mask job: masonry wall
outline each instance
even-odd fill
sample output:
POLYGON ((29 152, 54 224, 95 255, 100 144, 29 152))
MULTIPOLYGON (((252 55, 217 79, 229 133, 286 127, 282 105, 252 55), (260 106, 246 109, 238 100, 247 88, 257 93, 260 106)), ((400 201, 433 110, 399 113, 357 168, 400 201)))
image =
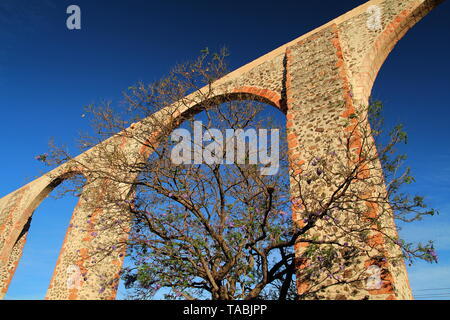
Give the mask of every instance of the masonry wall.
MULTIPOLYGON (((236 70, 216 82, 213 88, 218 103, 223 99, 256 99, 270 104, 286 113, 291 174, 291 196, 295 199, 301 187, 325 199, 330 196, 331 188, 322 182, 302 176, 314 158, 334 158, 333 165, 338 166, 346 161, 342 143, 353 123, 351 115, 367 104, 373 83, 382 64, 399 39, 418 21, 441 2, 436 0, 372 0, 236 70), (381 28, 375 30, 367 27, 368 14, 367 10, 372 5, 381 9, 381 28)), ((117 248, 114 243, 123 242, 127 235, 127 217, 122 217, 119 208, 96 209, 97 203, 106 205, 103 188, 114 188, 126 198, 130 191, 127 187, 105 183, 100 180, 85 189, 74 212, 47 295, 47 299, 114 299, 125 247, 117 248), (111 226, 106 221, 117 222, 111 226)), ((20 189, 0 199, 0 298, 5 294, 21 255, 28 228, 27 224, 35 209, 54 186, 55 180, 70 172, 84 172, 80 166, 96 166, 107 171, 116 169, 108 167, 108 147, 120 146, 124 152, 124 159, 132 162, 149 154, 148 150, 127 139, 125 134, 117 141, 116 137, 111 138, 76 158, 78 165, 66 164, 20 189)), ((355 286, 334 284, 332 279, 323 279, 333 284, 314 298, 333 299, 412 299, 405 266, 402 261, 377 261, 367 255, 354 257, 351 264, 336 271, 340 278, 350 281, 365 272, 370 265, 377 264, 382 270, 383 287, 378 290, 367 290, 363 282, 355 286)), ((193 110, 197 111, 204 97, 202 90, 189 96, 189 104, 174 105, 154 115, 160 121, 172 121, 168 114, 180 116, 193 110)), ((299 294, 311 289, 312 278, 305 279, 305 271, 310 260, 304 257, 309 245, 299 242, 296 246, 298 286, 299 294)), ((363 243, 369 253, 383 252, 388 256, 399 255, 398 248, 386 245, 385 238, 374 232, 363 243)), ((330 239, 337 235, 345 237, 336 225, 322 222, 307 234, 310 239, 330 239)), ((293 219, 301 226, 305 218, 302 206, 293 204, 293 219)), ((338 217, 348 225, 366 223, 367 218, 344 215, 338 217)), ((387 216, 381 229, 395 238, 395 223, 387 216)), ((145 120, 126 129, 137 131, 152 124, 145 120)), ((378 170, 370 170, 370 178, 375 182, 384 181, 378 170)), ((376 215, 383 208, 367 205, 367 216, 376 215)), ((361 141, 355 138, 351 147, 356 151, 361 145, 361 141)), ((374 188, 366 193, 382 193, 383 189, 374 188)))
MULTIPOLYGON (((322 177, 321 169, 314 171, 312 162, 325 158, 327 163, 334 163, 328 172, 346 172, 348 157, 345 143, 352 122, 350 118, 356 111, 348 73, 342 50, 340 34, 336 25, 331 25, 310 37, 301 41, 287 49, 287 125, 291 167, 291 197, 303 195, 301 208, 294 207, 294 219, 300 226, 304 226, 311 211, 324 209, 317 205, 319 197, 324 204, 330 201, 336 189, 336 185, 330 185, 322 177), (303 211, 308 206, 308 212, 303 211), (314 194, 319 195, 315 200, 314 194)), ((395 284, 406 281, 406 270, 400 270, 402 279, 395 279, 387 264, 382 265, 371 259, 387 249, 383 242, 372 244, 357 241, 350 231, 354 223, 364 227, 364 217, 346 212, 335 212, 329 219, 318 222, 318 226, 308 232, 307 240, 314 239, 318 242, 331 242, 348 243, 348 248, 337 245, 329 245, 328 249, 337 251, 336 266, 329 265, 330 272, 307 277, 304 276, 320 258, 316 256, 305 258, 308 247, 307 242, 298 242, 296 246, 296 254, 299 262, 298 277, 299 294, 319 290, 318 282, 324 289, 306 298, 325 299, 391 299, 412 297, 409 287, 395 284), (378 290, 367 290, 366 281, 367 277, 366 270, 370 265, 376 265, 383 270, 383 286, 378 290), (357 246, 361 253, 345 262, 345 250, 357 246)), ((358 152, 361 142, 356 139, 353 152, 358 152)), ((337 173, 332 179, 337 183, 342 177, 337 173)), ((348 201, 357 201, 349 197, 348 201)), ((377 171, 370 174, 381 174, 377 171)), ((355 185, 350 188, 359 188, 355 185)))

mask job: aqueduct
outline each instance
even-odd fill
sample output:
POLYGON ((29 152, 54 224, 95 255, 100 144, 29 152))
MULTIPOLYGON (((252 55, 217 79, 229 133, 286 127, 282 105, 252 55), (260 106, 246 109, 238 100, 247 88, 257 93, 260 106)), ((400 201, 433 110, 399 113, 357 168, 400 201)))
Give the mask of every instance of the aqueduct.
MULTIPOLYGON (((358 106, 367 104, 375 78, 383 63, 397 42, 413 26, 442 1, 438 0, 371 0, 322 26, 280 47, 223 77, 214 83, 215 97, 232 97, 237 94, 248 98, 261 100, 279 108, 286 114, 290 164, 292 168, 300 168, 305 160, 315 156, 320 147, 341 129, 340 120, 348 118, 358 106), (381 10, 379 27, 371 27, 368 23, 374 5, 381 10)), ((102 196, 103 184, 94 181, 82 194, 72 216, 47 294, 47 299, 115 299, 119 273, 123 264, 124 248, 116 249, 113 245, 106 256, 93 262, 89 254, 95 247, 104 246, 128 235, 126 222, 116 224, 98 233, 82 233, 81 229, 89 230, 92 224, 101 224, 110 212, 103 211, 89 212, 84 209, 84 202, 93 201, 102 196), (70 266, 76 266, 89 275, 76 286, 69 285, 70 266), (100 291, 100 282, 104 286, 100 291)), ((75 166, 73 162, 68 162, 0 199, 0 297, 4 296, 18 264, 27 235, 30 218, 43 199, 70 173, 83 173, 83 166, 75 166)), ((371 299, 411 299, 412 295, 404 264, 388 266, 390 276, 384 279, 385 283, 381 289, 361 292, 353 297, 369 295, 371 299)), ((132 162, 148 154, 148 150, 134 140, 127 138, 127 130, 136 132, 143 126, 150 125, 145 121, 133 125, 121 134, 105 141, 101 144, 123 149, 128 161, 132 162)), ((175 113, 179 116, 196 109, 201 103, 199 93, 193 93, 177 105, 154 115, 155 119, 167 121, 166 115, 175 113)), ((102 149, 97 146, 75 158, 81 165, 102 149)), ((113 186, 126 195, 131 191, 125 186, 113 186)), ((108 162, 94 164, 108 169, 108 162)), ((336 298, 335 294, 331 292, 329 298, 336 298)), ((302 291, 302 283, 297 288, 302 291)), ((301 248, 296 248, 300 255, 301 248)))

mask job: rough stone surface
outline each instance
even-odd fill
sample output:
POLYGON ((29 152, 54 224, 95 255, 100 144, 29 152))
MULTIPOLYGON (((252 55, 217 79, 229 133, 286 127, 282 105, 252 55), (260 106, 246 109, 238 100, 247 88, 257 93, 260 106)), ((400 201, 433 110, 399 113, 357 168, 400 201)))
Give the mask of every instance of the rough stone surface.
MULTIPOLYGON (((286 113, 290 165, 291 169, 291 195, 295 196, 298 191, 293 181, 300 174, 305 163, 313 157, 319 157, 325 146, 337 144, 344 133, 342 123, 361 105, 367 104, 371 89, 377 74, 384 61, 399 39, 418 21, 442 1, 434 0, 372 0, 236 70, 216 82, 213 89, 219 104, 220 98, 255 99, 271 104, 286 113), (382 11, 381 29, 373 30, 367 27, 369 16, 367 9, 371 6, 378 6, 382 11)), ((100 181, 89 185, 83 192, 73 214, 47 294, 47 299, 114 299, 125 248, 113 245, 127 237, 129 219, 114 208, 107 210, 94 210, 86 204, 102 200, 104 188, 114 188, 127 195, 130 191, 126 186, 106 185, 100 181)), ((104 146, 115 146, 123 149, 126 161, 134 161, 138 158, 148 156, 149 151, 136 142, 119 135, 82 154, 75 159, 81 166, 69 162, 18 190, 0 199, 0 298, 4 296, 20 258, 32 214, 43 199, 70 173, 83 174, 83 165, 94 165, 112 170, 107 163, 88 163, 96 153, 105 151, 104 146)), ((379 290, 351 289, 345 286, 337 287, 324 293, 323 298, 332 299, 412 299, 404 263, 384 262, 383 287, 379 290)), ((167 120, 167 113, 179 116, 196 109, 204 97, 201 90, 187 97, 186 101, 154 114, 154 118, 167 120)), ((343 271, 344 277, 350 278, 373 262, 361 257, 359 264, 343 271)), ((332 228, 323 225, 309 235, 326 237, 337 231, 332 228)), ((392 234, 396 234, 394 220, 386 219, 382 227, 392 234)), ((384 247, 384 239, 378 234, 372 234, 368 242, 384 247)), ((298 287, 299 293, 309 285, 301 280, 302 265, 298 265, 298 287)), ((142 121, 126 129, 137 131, 144 126, 148 126, 148 121, 142 121)), ((300 211, 293 208, 294 221, 302 220, 300 211)), ((326 186, 316 185, 326 198, 329 191, 326 186)), ((306 246, 300 245, 295 248, 299 258, 304 251, 306 246)), ((349 223, 359 223, 351 217, 341 217, 349 223)), ((386 251, 396 254, 396 248, 386 247, 386 251)), ((367 207, 375 212, 379 209, 367 207)))

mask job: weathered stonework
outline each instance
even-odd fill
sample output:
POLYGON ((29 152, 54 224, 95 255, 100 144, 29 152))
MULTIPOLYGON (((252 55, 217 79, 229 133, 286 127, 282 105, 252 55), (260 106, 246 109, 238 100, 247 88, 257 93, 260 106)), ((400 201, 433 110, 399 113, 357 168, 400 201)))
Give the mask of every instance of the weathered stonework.
MULTIPOLYGON (((291 196, 297 195, 298 178, 309 160, 321 156, 325 146, 339 146, 339 141, 346 133, 343 123, 350 121, 349 116, 362 105, 366 105, 377 74, 384 61, 399 39, 418 21, 441 2, 437 0, 372 0, 236 70, 214 83, 212 96, 217 104, 227 99, 253 99, 263 101, 276 107, 286 113, 289 154, 291 173, 291 196), (367 26, 368 8, 375 5, 382 9, 381 29, 373 30, 367 26)), ((126 199, 131 198, 129 186, 106 183, 100 179, 93 181, 83 190, 78 204, 74 211, 47 294, 47 299, 114 299, 125 248, 115 245, 122 240, 126 240, 129 227, 129 218, 112 204, 106 211, 102 205, 96 211, 91 204, 107 202, 104 196, 104 188, 113 188, 126 199)), ((205 98, 203 94, 206 88, 187 97, 185 101, 160 111, 151 117, 133 125, 124 132, 107 140, 24 187, 0 199, 0 298, 4 296, 19 261, 32 215, 39 204, 68 174, 85 174, 85 167, 115 171, 105 159, 92 164, 92 158, 106 159, 102 153, 109 148, 118 148, 123 151, 123 160, 132 162, 147 157, 150 151, 146 147, 132 139, 127 139, 127 131, 139 132, 143 127, 151 126, 152 119, 165 122, 174 121, 193 110, 199 112, 199 106, 205 98)), ((350 279, 360 271, 375 263, 383 269, 383 287, 377 290, 355 289, 344 285, 334 287, 323 294, 323 298, 332 299, 412 299, 404 263, 385 261, 373 261, 361 255, 357 264, 343 271, 344 276, 350 279)), ((398 248, 387 247, 380 233, 372 233, 364 243, 371 248, 397 254, 398 248)), ((306 262, 301 258, 307 247, 303 242, 295 247, 299 259, 298 270, 298 289, 301 294, 310 284, 302 280, 302 271, 306 262)), ((327 238, 340 232, 334 226, 321 225, 309 235, 327 238)), ((395 234, 395 225, 392 219, 386 218, 382 227, 388 234, 395 234)), ((301 225, 303 216, 301 210, 293 206, 293 219, 301 225)), ((314 186, 325 197, 330 193, 328 187, 317 182, 314 186)), ((367 203, 368 216, 377 214, 378 208, 367 203)), ((349 224, 359 224, 357 217, 341 216, 349 224)), ((152 137, 143 137, 143 141, 154 138, 159 134, 156 129, 152 137)), ((360 142, 356 138, 353 148, 358 149, 360 142)), ((367 190, 368 195, 378 190, 367 190)), ((341 150, 336 149, 339 158, 341 150)), ((375 180, 383 177, 372 176, 375 180)), ((86 180, 93 178, 86 175, 86 180)))

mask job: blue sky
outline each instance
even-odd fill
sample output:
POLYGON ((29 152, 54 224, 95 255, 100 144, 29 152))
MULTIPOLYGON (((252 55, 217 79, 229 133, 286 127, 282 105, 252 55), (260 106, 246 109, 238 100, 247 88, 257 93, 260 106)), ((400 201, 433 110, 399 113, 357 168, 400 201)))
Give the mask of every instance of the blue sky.
MULTIPOLYGON (((47 170, 33 158, 48 150, 48 140, 53 137, 59 143, 73 147, 79 132, 88 130, 88 121, 81 117, 83 106, 105 100, 119 101, 123 90, 139 80, 149 82, 159 78, 177 63, 196 57, 202 48, 217 49, 225 45, 230 51, 230 69, 234 69, 319 26, 364 2, 341 0, 267 2, 263 1, 167 1, 121 0, 116 1, 58 0, 0 0, 0 103, 2 122, 0 169, 0 198, 21 186, 47 170), (82 30, 70 31, 66 28, 66 8, 72 4, 80 5, 82 13, 82 30)), ((409 134, 409 143, 401 149, 409 154, 409 163, 418 182, 409 190, 425 195, 431 204, 441 211, 441 215, 403 228, 401 234, 410 241, 435 240, 440 264, 417 263, 408 269, 412 287, 417 296, 438 292, 423 290, 431 288, 450 288, 450 75, 450 38, 450 4, 446 2, 428 15, 403 38, 391 54, 381 70, 373 90, 373 96, 384 101, 387 124, 403 122, 409 134)), ((71 198, 55 200, 49 197, 36 211, 24 255, 7 295, 9 299, 39 299, 44 297, 75 201, 71 198)), ((442 298, 450 298, 450 289, 440 291, 448 294, 442 298)))

